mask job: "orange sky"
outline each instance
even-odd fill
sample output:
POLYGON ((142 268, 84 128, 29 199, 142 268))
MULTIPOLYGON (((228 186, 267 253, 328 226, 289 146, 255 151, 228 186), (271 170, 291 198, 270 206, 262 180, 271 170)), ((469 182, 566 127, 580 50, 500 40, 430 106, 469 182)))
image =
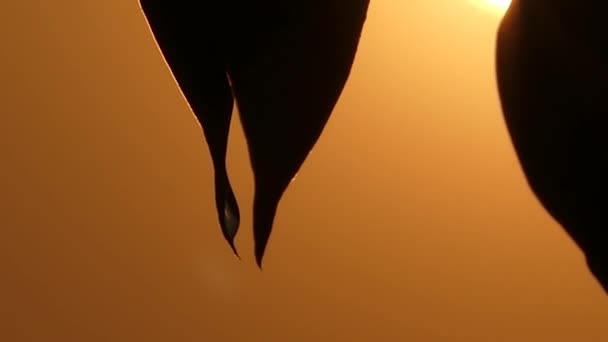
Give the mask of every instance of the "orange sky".
POLYGON ((2 115, 0 198, 0 265, 4 275, 0 287, 0 341, 250 341, 608 341, 608 300, 588 271, 580 252, 540 206, 525 184, 500 113, 493 71, 494 35, 500 14, 466 0, 377 0, 372 3, 352 76, 323 135, 281 203, 262 273, 254 267, 250 228, 252 179, 240 126, 234 121, 228 168, 242 209, 243 225, 237 243, 244 260, 235 260, 222 237, 214 213, 211 163, 202 134, 162 60, 136 1, 7 1, 0 3, 0 62, 2 115))

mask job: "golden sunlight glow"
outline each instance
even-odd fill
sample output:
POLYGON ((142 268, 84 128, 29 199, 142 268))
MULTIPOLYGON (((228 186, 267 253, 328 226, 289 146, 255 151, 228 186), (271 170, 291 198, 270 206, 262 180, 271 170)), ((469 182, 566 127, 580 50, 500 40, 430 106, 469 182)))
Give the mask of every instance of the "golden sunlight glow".
POLYGON ((493 12, 503 14, 511 3, 511 0, 473 0, 472 2, 478 6, 484 8, 493 12))
POLYGON ((509 5, 511 1, 509 0, 486 0, 487 3, 502 10, 506 10, 506 9, 509 5))

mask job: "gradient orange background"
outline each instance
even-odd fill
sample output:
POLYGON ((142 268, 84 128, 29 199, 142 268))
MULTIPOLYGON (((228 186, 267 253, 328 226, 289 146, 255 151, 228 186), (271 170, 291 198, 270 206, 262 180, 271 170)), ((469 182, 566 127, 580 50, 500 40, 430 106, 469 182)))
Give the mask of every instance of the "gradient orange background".
POLYGON ((531 194, 520 170, 500 113, 493 68, 494 40, 499 14, 464 0, 377 0, 372 3, 352 76, 321 139, 282 201, 262 273, 255 268, 252 256, 251 223, 252 179, 240 126, 234 121, 228 169, 242 209, 243 227, 237 242, 244 261, 235 260, 221 235, 214 211, 211 163, 202 133, 161 57, 136 0, 3 1, 0 5, 1 138, 0 201, 0 341, 430 341, 608 341, 608 300, 587 269, 581 254, 531 194))

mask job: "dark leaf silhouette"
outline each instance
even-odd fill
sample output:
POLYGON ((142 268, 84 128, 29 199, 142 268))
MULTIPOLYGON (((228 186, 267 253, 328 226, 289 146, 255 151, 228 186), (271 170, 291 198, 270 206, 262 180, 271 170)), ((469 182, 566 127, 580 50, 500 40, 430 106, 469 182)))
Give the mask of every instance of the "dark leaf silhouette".
POLYGON ((545 208, 564 228, 585 254, 588 266, 607 292, 608 290, 608 238, 606 220, 608 209, 608 146, 606 94, 608 77, 608 34, 604 20, 608 5, 604 2, 588 0, 567 1, 513 0, 499 28, 497 47, 497 78, 504 116, 519 159, 530 186, 545 208))
POLYGON ((266 246, 270 236, 277 206, 284 192, 318 139, 342 91, 350 72, 367 12, 369 0, 269 0, 265 1, 141 0, 140 3, 158 45, 177 82, 203 129, 213 161, 215 176, 216 205, 220 224, 225 238, 236 253, 234 239, 238 230, 240 218, 238 205, 228 177, 225 161, 230 122, 234 98, 238 107, 248 147, 255 183, 253 218, 256 260, 260 268, 266 246))

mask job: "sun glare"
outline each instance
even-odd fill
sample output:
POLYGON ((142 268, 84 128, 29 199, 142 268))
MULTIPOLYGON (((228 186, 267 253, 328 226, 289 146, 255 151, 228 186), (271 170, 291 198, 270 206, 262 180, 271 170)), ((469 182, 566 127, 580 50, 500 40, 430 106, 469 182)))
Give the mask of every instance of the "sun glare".
POLYGON ((506 10, 509 5, 511 1, 512 0, 485 0, 488 4, 497 8, 501 10, 506 10))
POLYGON ((512 0, 472 0, 473 3, 478 6, 486 9, 496 13, 500 13, 500 14, 504 13, 510 4, 512 0))

